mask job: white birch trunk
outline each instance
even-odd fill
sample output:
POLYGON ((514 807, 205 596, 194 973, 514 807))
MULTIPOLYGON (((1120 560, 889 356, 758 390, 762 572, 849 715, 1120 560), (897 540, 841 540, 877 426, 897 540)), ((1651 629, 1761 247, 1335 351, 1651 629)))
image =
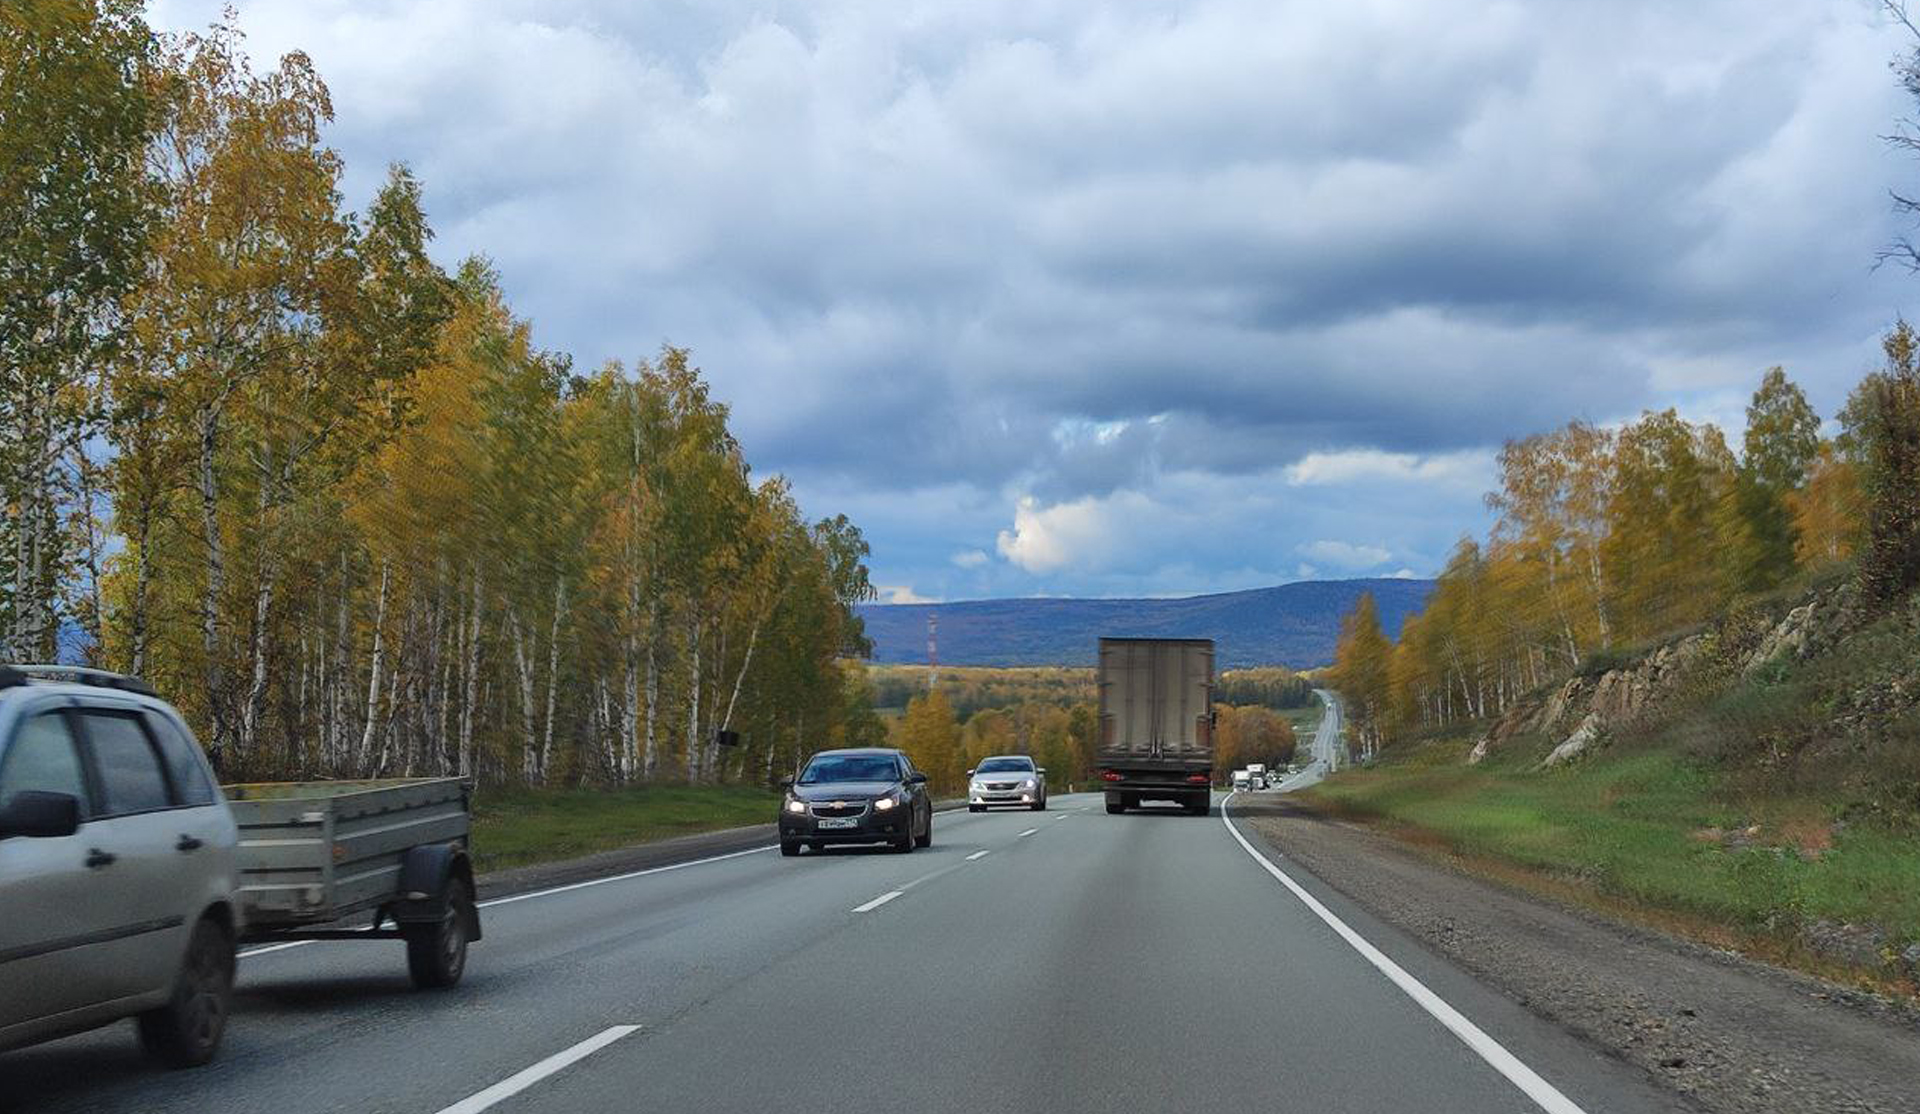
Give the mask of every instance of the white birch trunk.
POLYGON ((380 720, 378 714, 383 676, 385 646, 384 634, 389 598, 391 573, 389 560, 383 559, 373 635, 370 672, 364 729, 356 758, 356 767, 363 773, 373 773, 367 766, 380 720))

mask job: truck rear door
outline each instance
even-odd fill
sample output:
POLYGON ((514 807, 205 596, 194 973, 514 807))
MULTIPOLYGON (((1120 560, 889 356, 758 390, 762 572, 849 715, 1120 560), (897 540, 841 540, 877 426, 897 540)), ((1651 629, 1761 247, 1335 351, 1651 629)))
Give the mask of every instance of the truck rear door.
POLYGON ((1109 759, 1206 759, 1211 753, 1210 726, 1207 722, 1212 666, 1212 648, 1203 642, 1103 639, 1100 648, 1101 705, 1104 717, 1102 754, 1109 759))

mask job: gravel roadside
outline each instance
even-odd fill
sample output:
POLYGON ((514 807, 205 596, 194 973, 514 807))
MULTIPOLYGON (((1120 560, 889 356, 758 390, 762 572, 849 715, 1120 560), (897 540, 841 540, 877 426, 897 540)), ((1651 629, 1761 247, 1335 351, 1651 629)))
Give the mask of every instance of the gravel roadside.
POLYGON ((1242 795, 1234 797, 1233 812, 1277 851, 1384 920, 1420 938, 1447 959, 1542 1015, 1634 1065, 1709 1111, 1747 1114, 1826 1112, 1920 1112, 1920 1013, 1816 979, 1562 906, 1460 872, 1366 828, 1322 817, 1277 795, 1242 795))

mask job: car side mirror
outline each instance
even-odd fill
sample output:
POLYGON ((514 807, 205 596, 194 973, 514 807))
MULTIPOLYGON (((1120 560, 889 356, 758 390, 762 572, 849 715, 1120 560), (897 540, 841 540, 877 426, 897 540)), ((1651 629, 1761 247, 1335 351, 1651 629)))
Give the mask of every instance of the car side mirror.
POLYGON ((783 790, 791 790, 795 784, 795 778, 788 777, 781 779, 780 786, 783 790))
POLYGON ((0 812, 0 837, 55 838, 70 836, 77 832, 80 822, 79 800, 73 795, 40 791, 21 791, 0 812))
POLYGON ((974 775, 975 771, 974 769, 970 768, 965 771, 965 776, 970 777, 974 775))
POLYGON ((1036 767, 1036 773, 1040 775, 1044 775, 1048 772, 1045 767, 1036 767))
POLYGON ((915 772, 908 777, 908 783, 915 785, 923 785, 928 782, 928 778, 926 774, 921 772, 915 772))

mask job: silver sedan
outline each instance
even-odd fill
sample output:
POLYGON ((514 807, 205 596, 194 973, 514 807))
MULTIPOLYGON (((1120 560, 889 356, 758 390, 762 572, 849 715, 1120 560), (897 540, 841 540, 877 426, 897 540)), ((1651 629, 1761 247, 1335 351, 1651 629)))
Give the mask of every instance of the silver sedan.
POLYGON ((1016 806, 1038 811, 1046 809, 1047 793, 1044 768, 1035 766, 1031 758, 1023 754, 987 757, 969 772, 968 802, 970 812, 980 812, 992 806, 1016 806))

